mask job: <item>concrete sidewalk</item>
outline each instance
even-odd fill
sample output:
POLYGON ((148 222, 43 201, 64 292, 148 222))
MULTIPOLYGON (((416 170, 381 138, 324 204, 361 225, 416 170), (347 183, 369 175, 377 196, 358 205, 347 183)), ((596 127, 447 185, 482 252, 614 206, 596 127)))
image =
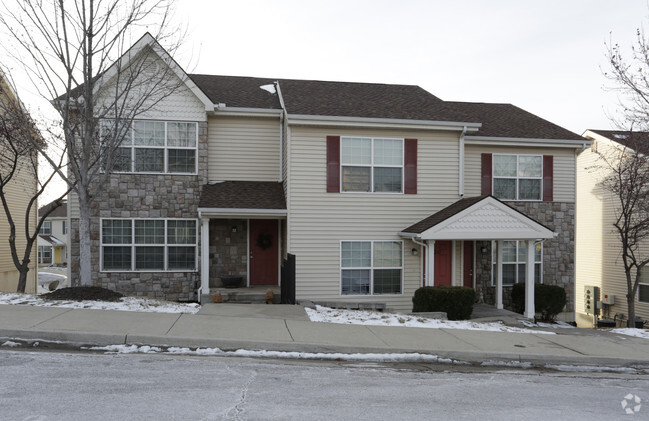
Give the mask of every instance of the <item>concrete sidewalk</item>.
POLYGON ((246 349, 255 350, 338 353, 416 353, 433 354, 439 357, 478 363, 489 360, 530 362, 536 365, 551 364, 591 365, 615 367, 624 366, 649 367, 649 340, 589 329, 553 329, 554 335, 538 333, 514 333, 443 329, 349 325, 310 322, 302 306, 284 305, 225 304, 207 304, 195 315, 76 309, 12 305, 0 305, 0 338, 65 342, 74 346, 127 344, 193 347, 217 347, 224 350, 246 349))

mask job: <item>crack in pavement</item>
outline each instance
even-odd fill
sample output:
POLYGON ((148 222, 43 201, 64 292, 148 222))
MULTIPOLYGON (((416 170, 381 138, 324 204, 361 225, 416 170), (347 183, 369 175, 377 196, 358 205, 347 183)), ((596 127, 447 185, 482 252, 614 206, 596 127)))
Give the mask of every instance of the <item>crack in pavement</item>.
POLYGON ((240 420, 239 415, 245 411, 244 406, 246 403, 247 396, 249 387, 256 378, 256 372, 253 372, 249 379, 245 383, 241 391, 241 395, 240 399, 234 406, 230 408, 225 411, 225 415, 226 419, 236 420, 240 420), (231 416, 230 414, 234 411, 234 412, 231 416))

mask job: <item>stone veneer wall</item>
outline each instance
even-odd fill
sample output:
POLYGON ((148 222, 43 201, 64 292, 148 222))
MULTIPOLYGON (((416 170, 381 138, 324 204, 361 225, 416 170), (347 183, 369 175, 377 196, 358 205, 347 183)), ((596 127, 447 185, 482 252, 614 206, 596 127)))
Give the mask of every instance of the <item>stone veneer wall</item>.
MULTIPOLYGON (((566 312, 573 312, 575 301, 575 204, 564 202, 509 202, 508 204, 546 226, 558 234, 555 238, 546 240, 543 245, 543 284, 556 285, 565 288, 567 297, 566 312)), ((491 285, 491 242, 477 242, 476 247, 477 252, 476 261, 476 292, 479 298, 482 293, 484 301, 491 304, 495 304, 495 287, 491 285), (486 248, 486 253, 482 253, 482 248, 486 248)), ((511 287, 503 287, 503 303, 505 308, 511 309, 511 287)))
POLYGON ((218 287, 222 286, 220 278, 221 275, 239 275, 243 278, 241 286, 245 286, 248 268, 247 266, 248 240, 247 220, 237 219, 215 219, 210 221, 209 235, 210 237, 210 245, 209 250, 210 268, 209 281, 210 287, 218 287), (233 232, 233 227, 236 227, 236 232, 233 232))
MULTIPOLYGON (((198 122, 198 175, 152 174, 111 174, 106 184, 96 192, 96 198, 91 209, 91 244, 93 284, 120 292, 126 295, 141 296, 179 301, 197 301, 197 291, 200 281, 199 271, 201 261, 197 261, 197 271, 183 272, 100 272, 100 218, 198 218, 197 210, 202 186, 207 183, 207 122, 198 122)), ((79 263, 79 243, 78 220, 72 220, 70 233, 71 243, 71 261, 72 285, 78 285, 79 263)), ((198 228, 198 245, 200 249, 200 221, 197 220, 198 228)))

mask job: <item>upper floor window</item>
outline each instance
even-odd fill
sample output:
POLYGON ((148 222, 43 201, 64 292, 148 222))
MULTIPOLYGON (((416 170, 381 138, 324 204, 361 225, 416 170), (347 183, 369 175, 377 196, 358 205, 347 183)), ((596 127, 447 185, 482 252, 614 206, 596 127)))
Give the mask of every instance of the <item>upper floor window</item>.
MULTIPOLYGON (((171 173, 192 174, 196 173, 198 133, 197 123, 193 122, 140 121, 133 121, 132 127, 124 129, 125 136, 120 146, 116 149, 113 159, 112 172, 138 173, 171 173)), ((102 135, 115 128, 115 122, 111 120, 103 120, 101 125, 102 129, 102 135)))
POLYGON ((496 198, 503 200, 526 200, 535 201, 542 200, 543 166, 543 156, 539 155, 513 155, 493 154, 493 193, 496 198))
POLYGON ((371 138, 341 137, 341 169, 342 191, 349 192, 384 192, 399 193, 403 192, 404 143, 403 139, 371 138))
POLYGON ((63 220, 62 223, 62 234, 65 235, 67 234, 67 221, 63 220))
POLYGON ((51 235, 52 233, 52 228, 51 221, 44 221, 39 231, 39 234, 46 235, 51 235))

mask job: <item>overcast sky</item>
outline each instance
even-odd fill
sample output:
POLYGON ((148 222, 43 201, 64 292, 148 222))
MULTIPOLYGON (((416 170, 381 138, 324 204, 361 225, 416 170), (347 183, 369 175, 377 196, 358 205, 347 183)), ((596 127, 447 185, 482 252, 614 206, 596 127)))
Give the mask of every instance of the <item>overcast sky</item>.
POLYGON ((178 0, 176 17, 188 25, 190 32, 180 61, 188 64, 188 72, 209 74, 388 83, 418 85, 444 100, 511 103, 580 134, 587 128, 610 128, 608 115, 616 110, 617 94, 603 90, 607 82, 603 74, 607 67, 605 44, 611 40, 624 46, 633 44, 637 29, 648 22, 649 9, 646 0, 515 0, 454 0, 288 1, 212 1, 178 0))

